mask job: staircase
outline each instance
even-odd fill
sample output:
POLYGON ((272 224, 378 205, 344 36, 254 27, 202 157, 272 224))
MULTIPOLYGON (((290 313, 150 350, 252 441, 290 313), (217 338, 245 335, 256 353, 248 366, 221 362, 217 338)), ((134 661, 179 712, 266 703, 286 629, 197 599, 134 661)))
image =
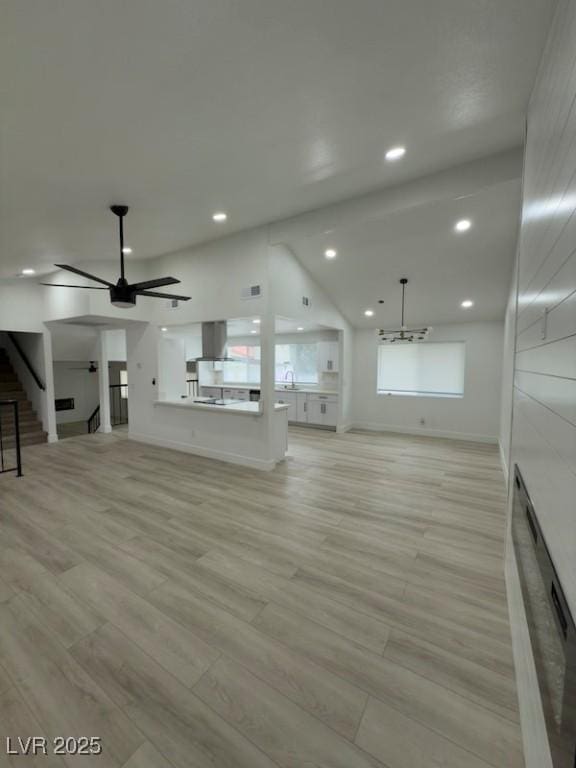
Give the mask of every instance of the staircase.
MULTIPOLYGON (((26 446, 47 442, 47 436, 43 429, 32 408, 32 404, 28 401, 22 386, 11 364, 5 349, 0 348, 0 400, 19 400, 18 406, 20 427, 21 445, 26 446)), ((12 409, 2 408, 0 412, 1 425, 3 438, 9 443, 14 434, 15 429, 12 409)))

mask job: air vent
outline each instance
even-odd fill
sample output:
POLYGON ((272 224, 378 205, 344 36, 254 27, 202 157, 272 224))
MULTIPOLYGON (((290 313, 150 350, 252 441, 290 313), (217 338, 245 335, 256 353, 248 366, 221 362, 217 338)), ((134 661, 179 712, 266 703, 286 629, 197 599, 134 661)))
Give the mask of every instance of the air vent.
POLYGON ((309 297, 305 296, 302 297, 302 302, 303 306, 308 307, 310 307, 310 301, 309 297))
POLYGON ((245 300, 250 299, 260 298, 262 294, 262 290, 260 285, 254 285, 243 288, 241 292, 241 299, 245 300))

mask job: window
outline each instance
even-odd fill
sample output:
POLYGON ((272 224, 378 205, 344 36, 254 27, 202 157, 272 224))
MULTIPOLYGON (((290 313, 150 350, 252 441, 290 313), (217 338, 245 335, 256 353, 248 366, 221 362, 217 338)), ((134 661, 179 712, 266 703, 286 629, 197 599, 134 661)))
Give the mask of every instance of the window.
POLYGON ((316 343, 295 343, 291 344, 277 344, 275 350, 275 381, 280 382, 291 378, 290 374, 294 373, 294 381, 301 383, 314 384, 318 383, 318 352, 316 343))
POLYGON ((254 384, 260 384, 260 346, 237 345, 228 347, 228 356, 235 359, 231 361, 224 361, 222 364, 223 378, 223 383, 254 384))
POLYGON ((394 394, 420 396, 453 397, 462 397, 464 392, 465 354, 465 342, 452 342, 434 343, 426 342, 413 344, 380 344, 378 348, 378 367, 377 388, 378 394, 394 394))

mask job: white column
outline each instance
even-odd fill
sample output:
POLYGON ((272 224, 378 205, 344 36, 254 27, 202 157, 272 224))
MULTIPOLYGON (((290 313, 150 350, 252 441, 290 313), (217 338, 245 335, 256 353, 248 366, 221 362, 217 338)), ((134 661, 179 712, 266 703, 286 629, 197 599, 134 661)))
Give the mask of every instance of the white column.
POLYGON ((266 426, 267 458, 274 458, 274 410, 275 394, 274 389, 275 367, 275 316, 267 306, 260 317, 261 373, 261 380, 260 403, 263 414, 262 418, 266 426))
POLYGON ((42 345, 45 388, 44 395, 45 401, 42 416, 44 430, 47 434, 49 443, 58 441, 56 420, 54 380, 53 371, 53 359, 51 331, 46 327, 42 334, 42 345))
POLYGON ((98 340, 99 360, 98 370, 99 382, 100 414, 100 432, 109 433, 112 431, 110 415, 110 401, 109 378, 108 362, 107 331, 100 331, 98 340))

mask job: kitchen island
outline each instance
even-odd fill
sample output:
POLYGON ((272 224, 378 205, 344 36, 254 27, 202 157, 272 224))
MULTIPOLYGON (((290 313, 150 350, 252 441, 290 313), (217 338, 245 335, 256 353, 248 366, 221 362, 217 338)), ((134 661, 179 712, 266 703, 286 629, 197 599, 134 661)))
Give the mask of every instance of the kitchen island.
MULTIPOLYGON (((155 406, 161 405, 192 409, 204 410, 209 409, 224 414, 228 414, 232 413, 253 416, 258 416, 262 415, 259 401, 243 401, 239 400, 224 404, 217 404, 209 401, 214 399, 210 397, 200 398, 182 398, 178 400, 159 400, 154 403, 155 406)), ((289 410, 289 405, 287 404, 275 403, 274 411, 289 410)))
POLYGON ((206 402, 194 402, 200 398, 159 399, 152 402, 151 422, 147 424, 146 433, 141 432, 130 434, 134 439, 211 458, 243 465, 258 469, 269 470, 285 458, 288 444, 288 405, 277 403, 268 411, 263 410, 260 403, 255 401, 238 401, 223 405, 206 402))

